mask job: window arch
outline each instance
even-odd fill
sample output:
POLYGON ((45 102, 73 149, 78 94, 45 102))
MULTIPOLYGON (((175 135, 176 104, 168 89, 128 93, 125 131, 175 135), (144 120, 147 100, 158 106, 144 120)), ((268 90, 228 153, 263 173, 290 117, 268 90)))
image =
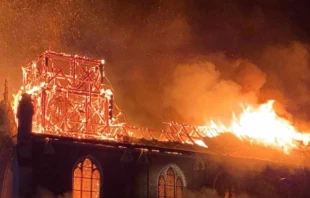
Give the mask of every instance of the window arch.
POLYGON ((162 174, 159 178, 158 183, 158 198, 165 198, 165 179, 163 175, 162 174))
POLYGON ((166 194, 166 198, 174 198, 175 192, 175 173, 173 169, 171 168, 169 168, 167 172, 167 177, 166 190, 167 188, 166 194))
POLYGON ((182 181, 180 177, 178 177, 176 181, 176 198, 182 198, 183 189, 183 185, 182 181))
POLYGON ((184 183, 184 176, 180 169, 177 167, 171 166, 165 167, 167 168, 162 169, 161 173, 158 178, 158 198, 182 198, 184 183))
POLYGON ((78 163, 75 167, 73 173, 73 198, 99 198, 100 194, 100 186, 101 176, 100 172, 97 167, 90 158, 86 157, 83 161, 78 163))

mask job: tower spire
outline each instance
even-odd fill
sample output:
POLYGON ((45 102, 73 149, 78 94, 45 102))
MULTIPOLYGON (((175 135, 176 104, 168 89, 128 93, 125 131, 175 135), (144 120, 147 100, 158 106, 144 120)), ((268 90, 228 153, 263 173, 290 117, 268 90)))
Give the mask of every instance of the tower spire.
POLYGON ((8 101, 8 83, 7 79, 5 79, 4 88, 4 93, 3 94, 4 98, 4 102, 7 103, 8 101))

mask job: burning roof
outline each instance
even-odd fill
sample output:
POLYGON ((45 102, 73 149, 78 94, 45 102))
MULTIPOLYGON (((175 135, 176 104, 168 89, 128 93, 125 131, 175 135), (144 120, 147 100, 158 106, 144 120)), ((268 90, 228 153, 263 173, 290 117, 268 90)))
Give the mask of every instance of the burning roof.
MULTIPOLYGON (((190 126, 173 122, 167 123, 167 130, 154 130, 135 127, 128 124, 126 117, 115 101, 114 90, 105 74, 105 60, 94 60, 80 56, 46 51, 23 68, 23 84, 19 91, 14 97, 13 107, 16 113, 19 98, 24 93, 31 94, 36 113, 33 119, 33 133, 65 137, 76 139, 86 139, 128 143, 144 145, 153 145, 157 147, 178 148, 182 150, 189 150, 197 152, 204 152, 223 155, 227 154, 239 157, 250 157, 255 152, 256 158, 260 159, 281 161, 286 154, 291 153, 290 160, 293 152, 301 150, 309 142, 310 134, 298 132, 290 122, 278 116, 273 109, 273 101, 255 107, 249 106, 244 107, 243 112, 240 116, 235 116, 230 125, 225 125, 211 121, 207 126, 190 126)), ((300 154, 295 156, 299 158, 300 154)))
POLYGON ((124 114, 115 102, 114 95, 114 91, 105 74, 104 65, 104 60, 92 60, 88 58, 46 51, 46 52, 24 67, 23 68, 23 84, 18 94, 14 98, 14 109, 16 110, 20 96, 25 92, 32 95, 36 113, 34 117, 33 132, 36 133, 50 134, 76 138, 80 139, 89 138, 116 141, 120 141, 124 136, 134 138, 151 140, 179 142, 189 144, 195 144, 201 140, 200 135, 194 133, 190 134, 184 131, 160 131, 134 127, 129 125, 124 114))

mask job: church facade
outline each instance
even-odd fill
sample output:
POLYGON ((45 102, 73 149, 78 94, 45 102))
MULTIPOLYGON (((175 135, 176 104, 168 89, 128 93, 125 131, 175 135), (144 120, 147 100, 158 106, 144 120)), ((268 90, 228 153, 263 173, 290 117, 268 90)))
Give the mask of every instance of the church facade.
POLYGON ((115 197, 160 198, 215 197, 231 198, 236 197, 306 197, 310 195, 308 189, 310 172, 303 167, 291 167, 281 164, 224 156, 220 156, 177 150, 172 150, 157 148, 142 148, 138 146, 114 144, 97 141, 79 141, 69 138, 62 138, 35 135, 32 140, 33 178, 33 185, 47 189, 55 195, 67 195, 74 198, 115 197))

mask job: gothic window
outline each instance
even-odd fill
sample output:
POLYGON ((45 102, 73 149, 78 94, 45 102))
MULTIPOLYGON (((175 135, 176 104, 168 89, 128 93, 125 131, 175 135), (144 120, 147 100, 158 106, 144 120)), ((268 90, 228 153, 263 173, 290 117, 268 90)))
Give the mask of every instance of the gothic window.
POLYGON ((182 181, 180 177, 178 177, 176 181, 176 198, 182 198, 182 196, 183 186, 182 181))
POLYGON ((83 162, 78 163, 78 164, 75 168, 73 174, 73 198, 99 198, 100 190, 100 180, 101 178, 100 173, 96 166, 89 158, 85 158, 83 162))
POLYGON ((174 197, 175 193, 175 174, 173 169, 171 168, 169 168, 167 172, 167 182, 166 187, 167 191, 166 194, 167 196, 165 197, 170 198, 174 198, 175 196, 174 197))
POLYGON ((167 171, 165 171, 159 176, 158 181, 158 198, 182 198, 183 187, 183 183, 181 178, 177 171, 176 171, 171 167, 169 167, 167 171))
POLYGON ((159 178, 158 183, 158 198, 165 198, 165 179, 163 175, 162 174, 159 178))

